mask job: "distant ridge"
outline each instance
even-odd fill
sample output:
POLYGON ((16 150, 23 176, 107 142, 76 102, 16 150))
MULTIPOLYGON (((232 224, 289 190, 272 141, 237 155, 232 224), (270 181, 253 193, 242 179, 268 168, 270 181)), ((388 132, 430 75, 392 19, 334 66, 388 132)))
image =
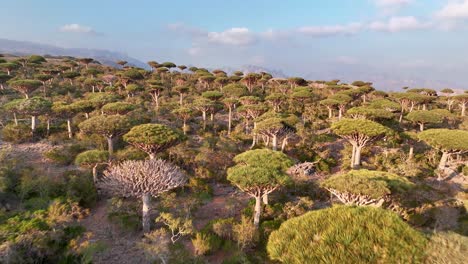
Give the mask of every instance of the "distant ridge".
POLYGON ((115 67, 117 66, 116 61, 121 60, 128 61, 129 65, 147 69, 149 68, 147 64, 142 62, 123 53, 106 50, 97 49, 75 48, 64 48, 51 45, 37 43, 25 41, 20 41, 4 39, 0 39, 0 53, 8 53, 14 55, 28 55, 33 54, 44 55, 63 56, 86 57, 91 57, 103 64, 115 67))

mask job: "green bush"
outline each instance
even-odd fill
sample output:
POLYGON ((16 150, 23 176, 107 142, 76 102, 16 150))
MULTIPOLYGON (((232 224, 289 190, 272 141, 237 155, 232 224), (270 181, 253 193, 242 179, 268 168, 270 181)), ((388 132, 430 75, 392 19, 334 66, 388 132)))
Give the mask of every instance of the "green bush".
POLYGON ((347 194, 351 194, 362 197, 367 200, 378 200, 386 197, 390 195, 403 194, 412 188, 415 185, 405 178, 388 172, 363 170, 354 170, 344 174, 338 174, 331 177, 322 182, 321 185, 327 189, 335 195, 340 195, 342 201, 351 204, 355 203, 354 198, 344 201, 343 200, 347 198, 347 194))
POLYGON ((226 239, 232 239, 233 235, 233 231, 234 219, 232 218, 229 218, 225 219, 217 219, 213 222, 212 227, 213 232, 220 237, 226 239))
POLYGON ((32 140, 32 133, 31 129, 28 125, 24 124, 20 124, 16 125, 12 124, 7 124, 1 131, 2 140, 9 142, 18 144, 27 142, 32 140))
POLYGON ((285 263, 418 263, 422 261, 427 240, 423 235, 404 222, 394 213, 380 208, 336 206, 336 207, 310 212, 299 217, 293 218, 283 223, 279 229, 271 234, 268 242, 267 249, 270 258, 285 263))
POLYGON ((243 216, 240 223, 235 224, 233 228, 233 231, 234 239, 242 250, 251 248, 252 247, 257 243, 259 238, 257 229, 255 227, 252 222, 249 218, 243 216))
POLYGON ((136 231, 140 229, 141 225, 141 219, 139 213, 139 208, 137 208, 134 202, 118 198, 111 198, 108 202, 108 209, 107 216, 110 221, 126 231, 136 231))
POLYGON ((426 250, 427 258, 426 263, 429 264, 452 263, 466 263, 466 259, 468 255, 468 237, 462 236, 455 233, 447 232, 449 233, 436 233, 431 236, 430 241, 426 250))
POLYGON ((202 232, 198 232, 192 240, 192 244, 193 244, 195 250, 195 254, 199 256, 201 255, 205 255, 209 253, 213 253, 219 249, 222 243, 222 240, 217 236, 213 234, 202 232))
POLYGON ((144 160, 146 159, 148 155, 144 152, 140 150, 133 147, 128 147, 126 148, 118 151, 114 154, 114 158, 119 161, 130 160, 144 160))
POLYGON ((47 158, 55 162, 60 165, 72 165, 77 155, 85 150, 86 149, 82 146, 77 144, 71 144, 73 145, 64 146, 52 149, 44 154, 47 158))
POLYGON ((97 198, 97 193, 94 184, 92 176, 88 174, 81 175, 73 175, 69 176, 66 186, 67 197, 68 197, 76 201, 81 205, 87 207, 91 207, 95 202, 97 198))

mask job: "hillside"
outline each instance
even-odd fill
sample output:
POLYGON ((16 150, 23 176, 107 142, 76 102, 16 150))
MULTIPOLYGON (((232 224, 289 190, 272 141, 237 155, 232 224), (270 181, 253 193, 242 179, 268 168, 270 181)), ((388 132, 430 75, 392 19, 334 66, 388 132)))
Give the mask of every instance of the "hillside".
POLYGON ((396 93, 380 90, 367 80, 355 81, 350 84, 337 80, 293 78, 276 78, 264 68, 246 66, 242 72, 165 63, 150 62, 152 69, 139 68, 120 62, 119 67, 110 67, 86 57, 0 56, 0 208, 0 263, 164 263, 267 263, 442 263, 463 263, 467 253, 468 217, 468 94, 449 89, 409 88, 396 93))

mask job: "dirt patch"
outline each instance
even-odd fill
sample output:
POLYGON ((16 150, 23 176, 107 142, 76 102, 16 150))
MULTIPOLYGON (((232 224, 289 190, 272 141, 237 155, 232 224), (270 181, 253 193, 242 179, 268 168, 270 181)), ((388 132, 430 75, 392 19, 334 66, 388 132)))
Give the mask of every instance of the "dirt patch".
POLYGON ((124 264, 143 263, 149 263, 145 258, 144 253, 136 244, 141 241, 142 235, 140 232, 132 233, 120 231, 117 227, 108 221, 107 214, 107 204, 105 200, 102 200, 97 203, 95 207, 91 211, 90 216, 78 222, 87 229, 85 230, 90 233, 90 241, 102 243, 106 246, 105 250, 96 254, 93 258, 94 263, 120 263, 124 264))

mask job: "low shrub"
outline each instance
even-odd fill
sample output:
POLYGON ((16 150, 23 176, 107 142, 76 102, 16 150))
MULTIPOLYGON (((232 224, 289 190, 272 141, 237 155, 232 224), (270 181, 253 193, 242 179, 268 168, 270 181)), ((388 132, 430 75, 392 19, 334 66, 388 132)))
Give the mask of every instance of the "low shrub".
POLYGON ((313 211, 284 222, 278 230, 272 232, 268 241, 267 250, 271 259, 286 263, 412 263, 418 263, 422 262, 427 241, 424 235, 413 229, 399 218, 395 213, 381 208, 336 206, 331 208, 313 211))
POLYGON ((108 207, 107 216, 110 221, 126 231, 136 231, 140 229, 141 225, 141 218, 139 214, 139 208, 136 207, 136 203, 126 200, 119 198, 111 198, 108 202, 108 207))
POLYGON ((228 218, 226 219, 217 219, 213 222, 212 227, 213 232, 220 237, 226 239, 232 239, 233 235, 233 227, 234 223, 235 223, 233 218, 228 218))
POLYGON ((217 236, 213 234, 201 232, 197 233, 196 232, 195 238, 192 239, 192 243, 194 247, 195 251, 195 254, 199 256, 201 255, 205 255, 209 253, 213 253, 219 249, 222 243, 222 240, 217 236))
POLYGON ((249 218, 243 216, 240 223, 235 224, 233 228, 233 231, 234 239, 237 243, 239 247, 243 250, 253 247, 258 241, 259 235, 258 237, 258 232, 252 222, 249 218))
POLYGON ((32 133, 31 129, 28 125, 24 124, 20 124, 16 125, 12 124, 7 124, 1 131, 1 136, 4 141, 18 144, 28 142, 32 140, 32 133))
POLYGON ((429 264, 452 263, 465 263, 468 255, 468 237, 460 235, 455 233, 449 232, 442 232, 440 233, 435 233, 430 237, 430 241, 426 250, 427 258, 425 262, 429 264))

